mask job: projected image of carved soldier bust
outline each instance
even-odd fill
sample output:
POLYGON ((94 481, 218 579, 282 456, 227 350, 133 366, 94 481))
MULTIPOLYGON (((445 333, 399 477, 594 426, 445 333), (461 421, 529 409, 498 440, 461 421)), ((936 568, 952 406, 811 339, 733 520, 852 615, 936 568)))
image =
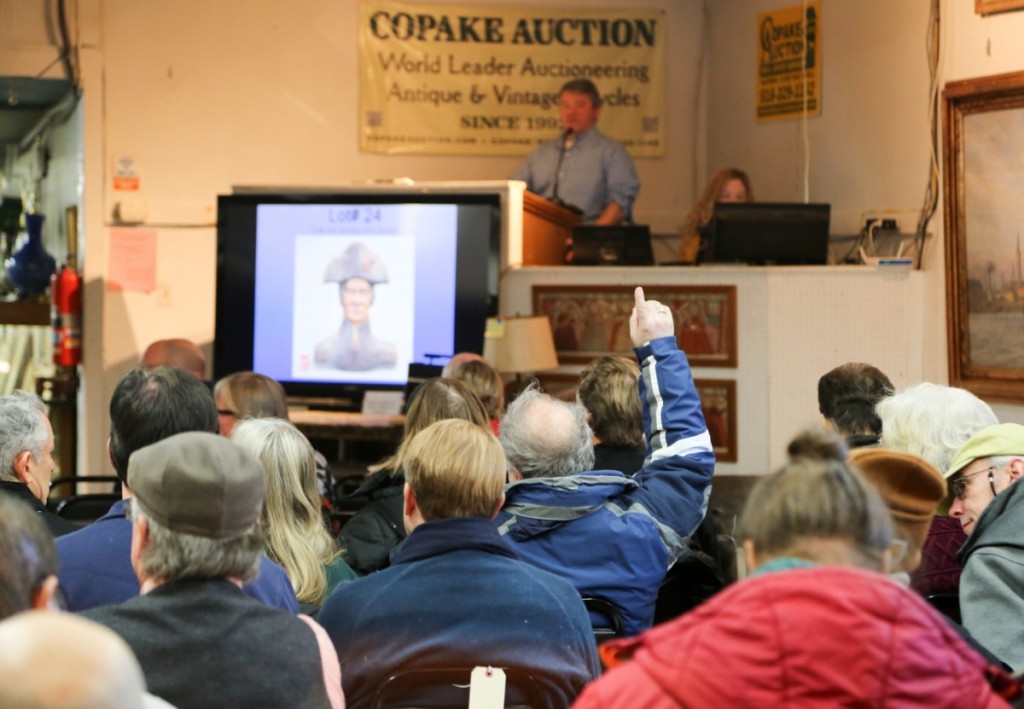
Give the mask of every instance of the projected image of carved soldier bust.
POLYGON ((374 286, 388 283, 387 269, 363 243, 354 243, 329 263, 324 275, 324 282, 339 282, 340 298, 344 314, 344 320, 338 332, 331 337, 322 341, 315 347, 314 361, 342 370, 357 371, 394 367, 396 363, 396 347, 391 343, 375 338, 370 331, 369 314, 374 298, 374 286))

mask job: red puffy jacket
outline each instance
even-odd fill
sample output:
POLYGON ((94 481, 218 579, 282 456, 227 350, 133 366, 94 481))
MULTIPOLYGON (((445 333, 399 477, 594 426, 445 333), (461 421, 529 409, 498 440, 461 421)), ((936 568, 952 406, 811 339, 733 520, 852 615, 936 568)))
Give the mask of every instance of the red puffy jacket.
POLYGON ((734 585, 689 614, 627 640, 619 641, 612 649, 633 658, 589 686, 573 706, 579 709, 611 707, 645 708, 820 707, 925 707, 929 709, 1009 706, 989 688, 985 675, 986 664, 921 597, 881 575, 837 566, 771 572, 734 585))

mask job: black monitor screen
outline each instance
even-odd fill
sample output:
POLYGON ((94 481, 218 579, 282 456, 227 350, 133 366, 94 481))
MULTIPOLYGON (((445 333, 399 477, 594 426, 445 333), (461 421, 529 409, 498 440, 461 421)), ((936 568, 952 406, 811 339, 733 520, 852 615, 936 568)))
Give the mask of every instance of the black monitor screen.
POLYGON ((486 316, 497 311, 497 279, 501 225, 499 196, 483 194, 282 193, 242 193, 219 197, 216 321, 214 351, 214 376, 219 378, 235 371, 253 370, 282 382, 288 395, 356 400, 366 388, 405 388, 410 363, 443 362, 457 351, 481 351, 486 316))
POLYGON ((702 262, 721 263, 743 263, 755 265, 818 265, 827 264, 830 215, 830 204, 774 203, 755 203, 720 203, 715 206, 713 217, 707 230, 708 242, 703 250, 702 262))

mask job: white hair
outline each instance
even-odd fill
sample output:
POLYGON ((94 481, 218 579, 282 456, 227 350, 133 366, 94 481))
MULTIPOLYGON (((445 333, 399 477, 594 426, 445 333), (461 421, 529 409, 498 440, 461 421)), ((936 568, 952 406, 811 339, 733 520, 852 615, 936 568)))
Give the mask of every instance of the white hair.
POLYGON ((911 453, 922 457, 941 471, 947 470, 957 452, 972 435, 983 428, 997 424, 998 420, 989 405, 967 390, 924 382, 910 387, 892 396, 882 399, 876 406, 876 411, 882 422, 882 448, 911 453))

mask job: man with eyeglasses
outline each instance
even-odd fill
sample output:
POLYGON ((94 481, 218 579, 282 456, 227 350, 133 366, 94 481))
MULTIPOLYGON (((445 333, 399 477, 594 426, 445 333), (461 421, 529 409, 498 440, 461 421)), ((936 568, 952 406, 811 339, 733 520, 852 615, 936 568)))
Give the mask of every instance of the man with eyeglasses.
POLYGON ((973 435, 958 451, 946 474, 953 497, 950 515, 959 520, 968 538, 956 556, 963 568, 960 586, 960 604, 963 624, 979 642, 1016 671, 1024 668, 1024 486, 1015 484, 1024 474, 1024 426, 1010 423, 990 426, 973 435))

